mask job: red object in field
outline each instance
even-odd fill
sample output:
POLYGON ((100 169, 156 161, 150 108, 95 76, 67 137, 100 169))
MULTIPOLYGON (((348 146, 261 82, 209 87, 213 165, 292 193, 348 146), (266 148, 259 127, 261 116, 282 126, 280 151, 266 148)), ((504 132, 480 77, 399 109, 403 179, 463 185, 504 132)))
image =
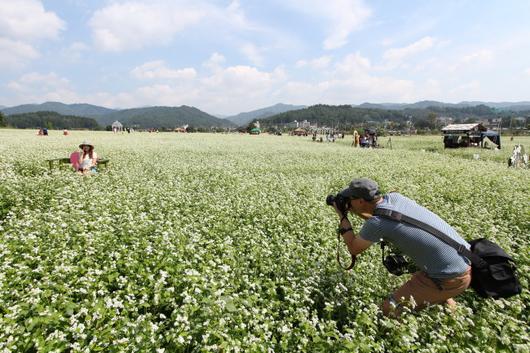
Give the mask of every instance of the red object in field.
POLYGON ((70 154, 70 162, 73 168, 76 170, 79 168, 79 153, 80 152, 76 151, 70 154))

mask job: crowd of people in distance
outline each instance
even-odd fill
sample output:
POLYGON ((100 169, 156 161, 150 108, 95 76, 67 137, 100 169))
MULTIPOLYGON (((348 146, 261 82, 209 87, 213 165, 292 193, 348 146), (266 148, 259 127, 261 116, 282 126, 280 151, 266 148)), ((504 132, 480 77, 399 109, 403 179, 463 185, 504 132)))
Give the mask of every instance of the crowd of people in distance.
POLYGON ((371 132, 367 130, 363 135, 359 134, 355 129, 353 136, 352 146, 355 147, 367 148, 372 147, 377 147, 377 136, 375 132, 371 132))

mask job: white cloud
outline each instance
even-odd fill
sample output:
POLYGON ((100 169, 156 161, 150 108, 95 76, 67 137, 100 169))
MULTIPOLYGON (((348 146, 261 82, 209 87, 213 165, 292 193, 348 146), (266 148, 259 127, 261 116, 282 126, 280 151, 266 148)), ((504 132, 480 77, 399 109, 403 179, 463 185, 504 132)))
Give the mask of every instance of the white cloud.
MULTIPOLYGON (((146 105, 167 105, 171 106, 190 105, 211 113, 233 114, 240 111, 257 109, 255 107, 270 105, 278 102, 274 92, 285 80, 286 76, 282 67, 278 67, 269 72, 249 66, 240 65, 227 67, 218 66, 218 70, 206 74, 191 81, 183 81, 167 83, 157 83, 140 87, 130 92, 123 92, 119 94, 100 94, 99 97, 106 97, 102 100, 109 106, 116 107, 126 107, 146 105)), ((213 58, 222 58, 221 54, 216 54, 213 58)))
POLYGON ((66 48, 62 50, 62 55, 65 61, 71 62, 75 62, 79 60, 85 55, 87 55, 87 53, 90 49, 90 47, 86 44, 82 42, 75 42, 66 48))
POLYGON ((195 69, 191 68, 178 69, 178 70, 168 68, 163 60, 158 60, 145 63, 143 65, 136 67, 131 71, 131 75, 138 79, 168 79, 172 80, 176 79, 183 80, 189 80, 195 78, 197 73, 196 73, 195 69))
POLYGON ((43 74, 34 72, 22 75, 17 81, 12 81, 8 84, 10 88, 14 89, 21 92, 26 91, 34 90, 34 88, 39 87, 43 89, 58 88, 63 88, 68 86, 69 82, 67 79, 60 77, 56 74, 52 72, 47 74, 43 74))
POLYGON ((406 58, 413 56, 421 52, 423 52, 429 49, 434 46, 435 41, 433 37, 427 36, 407 46, 400 48, 393 48, 388 50, 383 54, 383 58, 388 61, 395 63, 402 62, 406 58))
POLYGON ((489 62, 493 58, 493 54, 492 51, 485 49, 465 55, 462 59, 462 63, 475 63, 479 62, 482 63, 489 62))
POLYGON ((358 53, 350 54, 345 57, 342 61, 336 64, 336 70, 339 75, 359 75, 366 74, 371 68, 371 64, 369 60, 358 53))
POLYGON ((328 67, 332 60, 332 56, 321 56, 321 57, 310 60, 303 60, 303 59, 296 62, 295 67, 300 68, 309 67, 316 70, 324 69, 328 67))
POLYGON ((65 29, 66 25, 56 14, 45 10, 41 1, 33 0, 10 0, 0 2, 0 32, 2 37, 14 40, 31 41, 42 39, 52 39, 57 38, 60 31, 65 29))
POLYGON ((208 69, 212 71, 218 71, 222 69, 222 65, 225 63, 226 59, 223 55, 216 52, 211 55, 209 59, 203 63, 203 66, 208 69))
POLYGON ((0 72, 7 69, 24 65, 29 61, 38 58, 40 54, 31 45, 23 42, 2 38, 0 36, 0 72))
POLYGON ((176 34, 189 26, 198 22, 204 14, 200 10, 182 2, 156 1, 149 3, 142 3, 134 1, 120 3, 114 3, 95 12, 89 23, 93 31, 93 37, 97 46, 103 50, 110 51, 120 51, 132 49, 138 49, 148 45, 158 45, 168 43, 176 34))
POLYGON ((324 79, 312 81, 292 81, 285 84, 279 89, 279 95, 294 104, 314 104, 318 102, 326 104, 348 104, 366 101, 378 102, 386 100, 395 101, 410 101, 417 96, 418 90, 413 81, 387 76, 378 76, 374 74, 375 68, 371 65, 370 60, 359 53, 348 54, 335 64, 324 79))
POLYGON ((525 74, 530 76, 530 67, 528 68, 527 68, 523 71, 525 74))
POLYGON ((322 18, 326 21, 326 25, 329 29, 327 37, 324 41, 323 45, 326 50, 339 48, 347 44, 349 35, 353 32, 360 29, 371 15, 371 11, 362 0, 330 0, 326 1, 320 0, 285 0, 285 3, 293 7, 297 10, 315 17, 322 18))
POLYGON ((254 67, 240 65, 228 67, 221 71, 215 73, 211 76, 207 77, 202 80, 204 87, 212 91, 225 92, 232 92, 232 93, 246 96, 251 95, 253 96, 259 93, 264 93, 276 79, 274 72, 272 73, 261 71, 254 67))
POLYGON ((262 66, 264 61, 264 59, 261 53, 262 50, 255 46, 254 44, 250 43, 246 43, 241 47, 241 51, 250 61, 252 63, 257 66, 262 66))
POLYGON ((149 2, 143 1, 131 0, 111 3, 95 12, 89 22, 95 44, 100 50, 118 52, 128 50, 134 50, 149 46, 157 46, 169 44, 177 34, 200 24, 206 26, 218 34, 222 31, 266 31, 251 23, 245 16, 237 1, 233 1, 226 7, 217 6, 206 0, 154 0, 149 2))
POLYGON ((80 102, 79 96, 71 89, 69 79, 61 77, 54 73, 43 74, 35 72, 22 75, 18 80, 9 82, 7 85, 14 95, 15 96, 14 101, 18 101, 22 103, 33 102, 58 101, 68 103, 80 102))
POLYGON ((66 25, 56 14, 45 10, 41 2, 36 0, 11 0, 9 1, 0 1, 0 70, 21 67, 40 56, 38 51, 35 46, 35 42, 46 39, 56 39, 61 31, 65 29, 66 25))
POLYGON ((462 100, 462 97, 468 97, 467 100, 482 100, 478 97, 484 97, 481 91, 481 83, 477 80, 471 80, 473 81, 463 83, 454 87, 451 87, 446 94, 446 96, 453 100, 458 101, 462 100))
POLYGON ((468 69, 471 67, 475 69, 479 69, 483 67, 491 64, 494 58, 494 54, 491 50, 487 49, 481 49, 476 51, 468 53, 459 58, 460 59, 455 60, 453 65, 449 66, 448 71, 453 72, 458 71, 464 69, 468 69))

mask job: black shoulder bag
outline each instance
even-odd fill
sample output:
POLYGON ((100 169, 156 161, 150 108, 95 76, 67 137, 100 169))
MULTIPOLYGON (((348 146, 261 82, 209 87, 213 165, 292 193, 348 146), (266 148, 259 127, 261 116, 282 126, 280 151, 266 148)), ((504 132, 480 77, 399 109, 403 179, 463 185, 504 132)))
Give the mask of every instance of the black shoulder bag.
POLYGON ((471 246, 471 251, 442 232, 418 220, 389 209, 381 208, 376 208, 374 212, 374 216, 379 216, 399 222, 404 222, 415 226, 431 234, 452 247, 461 255, 469 259, 472 264, 472 277, 471 286, 479 296, 487 298, 507 298, 521 293, 522 289, 517 277, 515 262, 500 246, 484 238, 475 239, 469 242, 471 246))

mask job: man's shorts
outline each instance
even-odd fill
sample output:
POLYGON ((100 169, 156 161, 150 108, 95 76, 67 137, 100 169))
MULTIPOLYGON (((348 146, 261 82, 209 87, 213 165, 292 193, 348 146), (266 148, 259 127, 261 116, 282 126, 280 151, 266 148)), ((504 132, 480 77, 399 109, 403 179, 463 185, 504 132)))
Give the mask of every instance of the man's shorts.
POLYGON ((401 287, 394 292, 390 298, 390 303, 398 305, 402 302, 408 302, 413 298, 416 305, 414 309, 419 310, 430 304, 436 304, 443 303, 448 299, 456 296, 462 293, 469 287, 471 280, 471 266, 462 274, 453 278, 443 279, 432 279, 428 277, 426 273, 421 271, 414 273, 412 277, 401 287))

